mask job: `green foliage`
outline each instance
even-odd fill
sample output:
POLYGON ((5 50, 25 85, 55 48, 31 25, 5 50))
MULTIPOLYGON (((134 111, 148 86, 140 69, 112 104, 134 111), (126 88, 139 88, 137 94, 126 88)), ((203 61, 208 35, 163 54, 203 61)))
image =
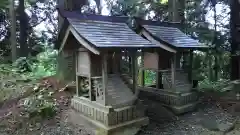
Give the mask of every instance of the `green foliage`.
POLYGON ((33 63, 31 67, 32 67, 32 76, 36 76, 34 77, 39 78, 47 76, 55 75, 56 73, 57 57, 57 51, 50 48, 47 48, 46 51, 45 51, 41 53, 35 58, 35 62, 33 63))
POLYGON ((13 67, 15 67, 16 68, 18 72, 22 73, 31 71, 31 61, 29 60, 25 57, 21 57, 19 58, 13 63, 13 67))
POLYGON ((26 57, 21 57, 14 62, 12 66, 17 72, 22 73, 27 73, 29 77, 30 76, 37 79, 38 78, 49 76, 56 74, 57 51, 50 48, 46 48, 44 52, 42 52, 35 57, 31 57, 27 59, 26 57))
POLYGON ((227 85, 228 87, 229 81, 230 80, 221 79, 215 82, 211 81, 208 79, 204 79, 204 80, 199 82, 199 90, 202 91, 223 91, 223 90, 227 85))
POLYGON ((8 6, 9 2, 8 0, 0 0, 0 9, 6 8, 8 6))
POLYGON ((35 94, 25 99, 24 100, 23 105, 30 118, 37 116, 41 116, 43 118, 49 117, 53 117, 56 113, 57 108, 56 107, 56 102, 52 96, 54 92, 53 90, 47 88, 48 86, 41 87, 37 86, 33 89, 35 90, 35 94))
POLYGON ((162 4, 167 4, 168 2, 168 0, 160 0, 159 2, 162 4))
POLYGON ((144 75, 145 79, 144 77, 145 81, 145 85, 152 85, 156 84, 156 72, 149 70, 145 70, 145 77, 144 75))
POLYGON ((18 71, 14 69, 12 65, 8 64, 0 64, 0 103, 2 103, 7 100, 15 98, 21 96, 26 90, 32 86, 33 82, 33 81, 30 80, 26 74, 17 72, 18 71))
POLYGON ((17 60, 12 64, 0 64, 0 102, 18 97, 22 95, 22 93, 26 92, 30 87, 34 87, 34 93, 25 99, 24 98, 23 106, 25 110, 27 115, 31 118, 36 116, 40 116, 43 118, 49 117, 53 117, 56 113, 57 108, 56 101, 53 96, 54 92, 55 92, 47 82, 43 84, 37 84, 34 80, 44 77, 54 75, 56 72, 56 62, 57 52, 49 47, 46 47, 44 52, 41 53, 35 57, 28 58, 22 57, 17 60))

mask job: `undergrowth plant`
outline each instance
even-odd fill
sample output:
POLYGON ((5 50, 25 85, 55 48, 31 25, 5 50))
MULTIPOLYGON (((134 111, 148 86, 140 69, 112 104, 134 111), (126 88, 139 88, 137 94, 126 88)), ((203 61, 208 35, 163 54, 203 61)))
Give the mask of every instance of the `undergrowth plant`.
POLYGON ((34 94, 28 97, 23 100, 23 104, 22 105, 24 106, 25 110, 30 118, 37 117, 35 116, 40 116, 43 118, 53 117, 56 113, 57 107, 56 101, 52 96, 55 90, 51 89, 49 85, 47 84, 41 86, 37 85, 34 88, 34 94))
POLYGON ((210 80, 206 78, 206 79, 203 80, 199 82, 199 90, 202 91, 214 91, 219 92, 224 91, 224 88, 229 84, 229 80, 223 79, 221 79, 217 81, 210 81, 210 80))
POLYGON ((35 80, 41 79, 41 78, 54 75, 56 72, 56 66, 57 62, 56 59, 57 55, 57 51, 52 49, 51 47, 45 47, 45 51, 40 53, 36 57, 32 57, 26 58, 27 57, 22 57, 18 59, 12 64, 0 64, 0 102, 11 99, 15 97, 18 97, 28 89, 32 87, 34 92, 26 98, 22 100, 24 101, 22 106, 25 110, 25 114, 31 118, 36 116, 40 116, 43 118, 49 117, 53 117, 56 113, 57 107, 55 97, 54 99, 53 94, 56 90, 52 89, 48 84, 40 86, 36 82, 35 80))

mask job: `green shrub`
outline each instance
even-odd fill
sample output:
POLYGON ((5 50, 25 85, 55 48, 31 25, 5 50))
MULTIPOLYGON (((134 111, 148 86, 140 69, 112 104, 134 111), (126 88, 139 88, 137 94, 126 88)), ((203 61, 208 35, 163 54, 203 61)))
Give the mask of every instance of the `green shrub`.
POLYGON ((204 80, 199 82, 199 90, 202 91, 223 91, 224 88, 228 85, 229 81, 224 79, 221 79, 215 82, 213 81, 208 80, 210 79, 204 79, 204 80))
POLYGON ((149 70, 145 70, 144 73, 145 71, 144 75, 145 74, 144 78, 145 80, 145 84, 148 85, 152 85, 156 84, 156 72, 149 70))

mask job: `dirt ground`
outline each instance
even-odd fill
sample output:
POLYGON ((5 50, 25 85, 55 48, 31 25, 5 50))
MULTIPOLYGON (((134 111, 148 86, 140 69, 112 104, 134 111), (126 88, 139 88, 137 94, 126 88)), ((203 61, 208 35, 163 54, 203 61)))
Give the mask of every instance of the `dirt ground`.
MULTIPOLYGON (((200 106, 196 111, 185 114, 178 117, 178 120, 170 122, 162 122, 162 123, 151 121, 149 125, 146 127, 142 128, 142 130, 136 135, 220 135, 223 133, 220 131, 211 131, 211 128, 217 126, 214 124, 219 123, 233 123, 235 119, 236 118, 229 113, 217 107, 216 105, 212 104, 206 104, 208 105, 200 106), (211 125, 204 125, 203 120, 211 125)), ((235 131, 240 131, 238 128, 240 128, 240 127, 236 126, 235 131)))
MULTIPOLYGON (((204 99, 198 107, 196 111, 187 113, 180 116, 174 116, 170 113, 161 113, 165 108, 158 108, 159 116, 157 121, 150 121, 150 124, 147 126, 142 128, 136 135, 220 135, 224 132, 227 127, 232 127, 226 135, 240 135, 240 122, 236 121, 237 115, 230 112, 231 105, 227 103, 223 104, 218 102, 211 99, 212 97, 209 96, 204 99)), ((90 128, 83 125, 76 124, 76 123, 69 119, 68 111, 70 110, 70 100, 74 93, 69 90, 59 91, 54 94, 54 98, 56 98, 59 105, 57 114, 54 118, 42 120, 41 118, 35 118, 30 120, 21 115, 22 109, 18 102, 23 98, 31 95, 32 90, 30 89, 20 97, 8 100, 1 104, 0 111, 0 135, 91 135, 93 134, 90 128)), ((54 78, 46 78, 42 81, 49 80, 52 86, 56 89, 58 89, 64 86, 59 84, 54 78)))

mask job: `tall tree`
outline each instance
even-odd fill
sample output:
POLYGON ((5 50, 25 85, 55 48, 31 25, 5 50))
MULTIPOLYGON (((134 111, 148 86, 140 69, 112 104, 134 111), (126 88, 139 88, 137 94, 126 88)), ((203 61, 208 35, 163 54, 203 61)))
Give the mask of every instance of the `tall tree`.
POLYGON ((15 11, 14 0, 9 0, 9 9, 11 24, 11 52, 12 56, 11 54, 12 61, 15 61, 17 58, 17 48, 16 33, 16 16, 15 11))
POLYGON ((28 21, 28 17, 26 13, 25 12, 25 0, 19 0, 19 5, 18 10, 19 14, 20 26, 20 56, 23 57, 27 57, 29 52, 28 51, 27 38, 28 37, 27 32, 29 22, 28 21))
POLYGON ((238 30, 240 26, 240 16, 239 18, 240 11, 239 6, 240 8, 240 1, 238 0, 231 0, 230 9, 231 9, 230 20, 230 24, 231 42, 231 80, 234 80, 239 79, 239 62, 239 58, 237 53, 239 50, 239 46, 240 42, 239 38, 240 34, 239 30, 238 30))

